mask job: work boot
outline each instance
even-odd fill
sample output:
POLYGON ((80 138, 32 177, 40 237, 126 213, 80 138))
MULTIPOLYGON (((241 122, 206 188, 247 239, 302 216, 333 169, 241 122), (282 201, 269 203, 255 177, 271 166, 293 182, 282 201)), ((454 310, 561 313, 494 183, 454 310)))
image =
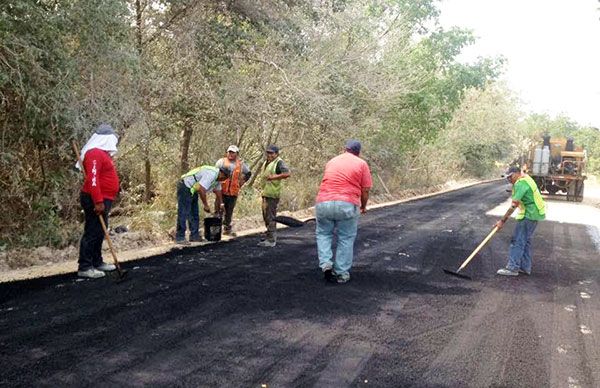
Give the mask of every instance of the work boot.
POLYGON ((190 237, 189 241, 192 242, 202 242, 203 240, 204 239, 200 236, 196 237, 190 237))
POLYGON ((185 240, 177 240, 176 239, 175 244, 183 246, 188 246, 192 244, 189 241, 185 240))
POLYGON ((269 240, 263 240, 265 241, 260 241, 257 245, 257 246, 262 247, 275 247, 277 242, 269 240))
POLYGON ((87 270, 79 271, 77 272, 78 277, 95 279, 97 278, 101 278, 105 276, 105 272, 98 270, 94 268, 91 268, 87 270))
POLYGON ((116 270, 116 266, 113 264, 106 263, 102 263, 98 266, 94 268, 98 269, 96 270, 108 272, 116 270))
POLYGON ((237 235, 235 232, 233 232, 232 228, 224 228, 223 235, 234 237, 237 235))
POLYGON ((343 275, 336 275, 336 280, 338 284, 342 284, 346 283, 350 280, 350 276, 349 274, 345 274, 343 275))
POLYGON ((321 268, 325 280, 331 282, 336 282, 335 276, 334 276, 333 272, 333 268, 331 263, 326 263, 321 268))
POLYGON ((499 275, 506 276, 518 276, 519 273, 516 271, 511 270, 506 268, 502 268, 497 271, 498 276, 499 275))

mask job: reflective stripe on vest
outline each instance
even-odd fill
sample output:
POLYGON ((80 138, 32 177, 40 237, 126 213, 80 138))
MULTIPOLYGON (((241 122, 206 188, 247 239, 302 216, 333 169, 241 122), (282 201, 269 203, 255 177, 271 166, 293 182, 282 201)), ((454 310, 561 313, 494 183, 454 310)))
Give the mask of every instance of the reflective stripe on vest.
MULTIPOLYGON (((545 204, 542 197, 540 192, 534 180, 530 176, 526 175, 517 180, 517 182, 521 180, 528 184, 533 193, 534 202, 537 209, 540 215, 545 215, 545 204)), ((521 200, 519 205, 520 211, 516 218, 518 220, 524 219, 526 211, 524 205, 521 200)), ((513 195, 514 193, 514 185, 513 187, 513 195)))
MULTIPOLYGON (((226 180, 221 182, 222 188, 222 194, 230 196, 238 196, 242 184, 241 177, 241 172, 243 161, 244 160, 238 159, 236 166, 230 178, 226 180)), ((229 159, 225 157, 224 159, 223 165, 225 168, 230 169, 231 163, 229 159)))
POLYGON ((264 182, 262 192, 262 196, 270 198, 279 198, 281 195, 283 184, 283 180, 278 180, 268 181, 266 178, 270 175, 276 174, 276 168, 281 158, 277 157, 277 158, 267 165, 267 161, 263 162, 262 169, 261 178, 264 182))
MULTIPOLYGON (((186 186, 191 189, 195 183, 199 183, 198 174, 205 170, 211 170, 218 175, 219 169, 213 166, 207 165, 202 165, 204 166, 197 167, 182 175, 181 178, 186 186), (193 178, 193 181, 190 179, 185 178, 193 178)), ((215 188, 217 182, 216 178, 215 180, 209 189, 215 188)))

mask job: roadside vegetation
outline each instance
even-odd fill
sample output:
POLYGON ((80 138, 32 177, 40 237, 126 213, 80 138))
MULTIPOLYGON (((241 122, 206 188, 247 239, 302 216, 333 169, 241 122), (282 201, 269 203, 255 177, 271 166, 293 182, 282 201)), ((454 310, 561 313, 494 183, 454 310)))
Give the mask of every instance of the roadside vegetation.
MULTIPOLYGON (((293 172, 280 208, 295 211, 312 205, 325 162, 339 151, 346 138, 360 139, 374 175, 373 195, 393 195, 407 189, 427 188, 454 179, 491 177, 524 151, 545 130, 554 135, 571 135, 588 149, 591 172, 600 173, 600 135, 598 129, 581 127, 571 120, 523 113, 517 96, 498 80, 502 73, 503 58, 482 58, 473 63, 461 63, 456 58, 475 38, 469 31, 457 27, 446 31, 437 24, 438 10, 434 0, 336 0, 320 2, 308 0, 161 1, 147 0, 7 0, 0 7, 0 250, 37 246, 66 247, 77 243, 80 234, 78 193, 81 179, 75 169, 71 141, 84 143, 97 123, 108 122, 121 134, 117 162, 123 190, 115 211, 128 218, 132 229, 164 235, 175 222, 175 183, 183 171, 221 158, 229 144, 239 144, 242 157, 256 170, 267 144, 277 143, 293 172)), ((259 197, 249 184, 236 210, 237 217, 259 214, 259 197)))

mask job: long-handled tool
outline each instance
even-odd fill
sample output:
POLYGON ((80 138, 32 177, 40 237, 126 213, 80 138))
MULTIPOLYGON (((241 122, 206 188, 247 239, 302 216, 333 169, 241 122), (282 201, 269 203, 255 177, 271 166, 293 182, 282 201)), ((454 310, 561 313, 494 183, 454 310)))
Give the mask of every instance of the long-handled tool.
MULTIPOLYGON (((493 237, 500 228, 496 225, 483 241, 479 245, 460 266, 456 271, 452 271, 448 269, 442 268, 447 275, 452 275, 457 276, 460 278, 467 279, 471 280, 471 277, 460 273, 469 263, 481 249, 493 237)), ((501 220, 503 224, 508 220, 517 207, 516 203, 513 202, 502 218, 501 220)))
POLYGON ((470 276, 460 273, 460 271, 464 269, 474 257, 485 245, 493 236, 499 229, 496 225, 492 230, 487 236, 479 245, 469 256, 461 265, 456 271, 452 271, 447 269, 443 269, 444 272, 451 275, 471 280, 470 276))
POLYGON ((309 222, 315 221, 315 218, 310 218, 304 221, 288 216, 275 216, 274 221, 285 225, 291 227, 301 227, 305 225, 309 222))
MULTIPOLYGON (((126 280, 128 272, 122 269, 119 262, 107 229, 107 227, 102 214, 97 214, 101 225, 113 259, 114 264, 116 268, 118 277, 117 278, 117 283, 126 280)), ((81 160, 80 155, 79 149, 74 140, 72 146, 77 158, 81 165, 83 174, 85 177, 85 172, 83 164, 83 160, 81 160)))

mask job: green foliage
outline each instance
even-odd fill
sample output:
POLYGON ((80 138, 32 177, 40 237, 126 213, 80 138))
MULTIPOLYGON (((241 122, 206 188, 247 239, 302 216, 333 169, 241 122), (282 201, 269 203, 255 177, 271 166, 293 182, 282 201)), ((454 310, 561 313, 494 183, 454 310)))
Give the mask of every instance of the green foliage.
POLYGON ((543 135, 548 134, 553 137, 572 137, 576 145, 583 146, 587 152, 588 160, 586 171, 589 174, 600 174, 600 129, 591 127, 585 127, 580 125, 566 116, 551 117, 544 114, 536 114, 528 117, 523 124, 523 131, 529 137, 531 144, 536 144, 540 142, 543 135))
MULTIPOLYGON (((74 225, 77 211, 78 174, 71 171, 74 159, 68 141, 76 138, 82 145, 98 122, 107 121, 121 134, 117 164, 123 187, 120 207, 149 214, 137 217, 139 226, 159 219, 156 229, 161 230, 175 215, 175 184, 182 165, 195 166, 220 159, 229 144, 238 144, 246 161, 256 170, 267 144, 276 142, 294 173, 282 202, 283 209, 298 209, 312 204, 325 162, 339 152, 346 138, 357 137, 363 141, 365 158, 391 191, 435 183, 463 174, 483 177, 520 148, 515 102, 506 90, 493 84, 502 67, 503 59, 484 58, 474 63, 459 63, 456 57, 475 40, 471 32, 461 29, 444 30, 436 26, 439 13, 434 0, 338 0, 330 2, 265 0, 226 2, 201 2, 186 0, 117 1, 85 0, 50 1, 14 0, 0 4, 0 117, 1 141, 0 206, 12 209, 0 216, 0 239, 12 245, 60 245, 73 240, 65 225, 74 225)), ((258 194, 248 188, 240 201, 239 215, 256 214, 259 204, 258 194)), ((385 190, 377 177, 375 193, 385 190)))
POLYGON ((71 222, 76 212, 71 193, 76 184, 70 169, 75 158, 70 149, 69 140, 84 132, 87 137, 92 126, 110 118, 114 125, 132 110, 126 102, 129 89, 127 81, 133 77, 131 53, 127 51, 129 35, 126 6, 120 1, 22 1, 3 2, 0 6, 0 138, 0 207, 11 210, 0 214, 0 239, 12 244, 26 243, 58 245, 69 239, 62 234, 64 221, 71 222))
POLYGON ((484 89, 472 89, 468 91, 460 107, 455 113, 452 120, 439 138, 439 148, 445 148, 448 153, 448 161, 465 174, 475 177, 486 177, 496 171, 497 164, 506 165, 520 154, 523 150, 523 137, 519 131, 519 120, 520 116, 515 99, 503 84, 490 84, 484 89))

